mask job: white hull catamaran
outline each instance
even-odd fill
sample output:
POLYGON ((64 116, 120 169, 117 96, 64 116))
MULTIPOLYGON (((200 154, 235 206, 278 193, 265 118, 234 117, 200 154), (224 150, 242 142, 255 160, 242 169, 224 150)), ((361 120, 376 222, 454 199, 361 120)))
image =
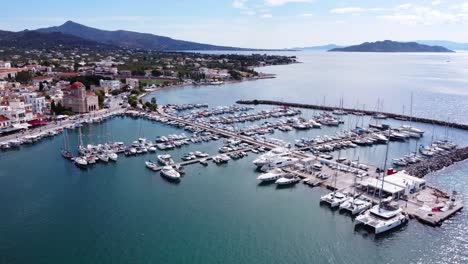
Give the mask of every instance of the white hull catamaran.
POLYGON ((381 180, 382 184, 381 188, 379 192, 379 204, 366 211, 362 214, 356 217, 356 225, 362 224, 372 228, 375 234, 379 234, 390 230, 400 226, 408 222, 408 216, 404 214, 398 204, 394 205, 390 204, 392 197, 382 199, 382 194, 384 186, 386 170, 386 166, 388 155, 389 144, 387 144, 386 153, 384 163, 384 168, 382 172, 382 176, 381 180))

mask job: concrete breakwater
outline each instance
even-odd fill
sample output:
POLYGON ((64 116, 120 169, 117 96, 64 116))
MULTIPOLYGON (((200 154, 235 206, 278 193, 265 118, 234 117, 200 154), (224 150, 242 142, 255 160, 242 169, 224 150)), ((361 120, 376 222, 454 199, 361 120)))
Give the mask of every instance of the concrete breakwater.
POLYGON ((436 156, 428 160, 424 161, 405 167, 405 171, 411 175, 421 178, 427 174, 431 172, 437 171, 449 166, 457 162, 462 161, 468 158, 468 147, 458 149, 454 150, 447 154, 439 156, 436 156))
POLYGON ((254 105, 271 105, 292 107, 309 109, 329 111, 338 110, 342 110, 347 112, 351 114, 353 113, 357 113, 371 116, 379 114, 383 114, 389 118, 400 120, 410 120, 416 122, 426 123, 431 124, 466 130, 468 130, 468 124, 462 124, 420 117, 412 117, 407 115, 392 113, 367 110, 358 109, 342 108, 338 107, 308 104, 294 103, 277 101, 269 100, 239 100, 235 103, 241 104, 254 105))

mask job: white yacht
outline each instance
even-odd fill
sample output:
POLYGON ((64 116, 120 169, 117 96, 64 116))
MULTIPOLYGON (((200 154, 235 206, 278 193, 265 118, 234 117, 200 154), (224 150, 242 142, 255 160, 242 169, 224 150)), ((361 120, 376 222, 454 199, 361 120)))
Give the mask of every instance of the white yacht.
POLYGON ((349 199, 351 198, 340 192, 335 191, 327 194, 323 196, 321 196, 320 201, 323 202, 327 203, 329 204, 331 208, 335 208, 349 199))
POLYGON ((180 180, 180 173, 176 171, 173 167, 169 166, 166 166, 161 169, 161 174, 162 176, 167 178, 171 180, 180 180))
POLYGON ((174 164, 174 162, 171 156, 172 155, 166 154, 162 155, 159 155, 157 156, 158 160, 158 162, 162 164, 163 165, 170 165, 174 164))
POLYGON ((400 207, 390 205, 388 201, 384 201, 381 205, 376 205, 361 215, 357 216, 356 220, 356 224, 363 224, 373 228, 376 235, 377 234, 382 233, 407 223, 409 217, 403 213, 400 207))
POLYGON ((353 197, 351 198, 339 205, 340 210, 348 211, 352 214, 350 215, 355 215, 359 214, 368 209, 372 206, 372 203, 367 199, 363 197, 353 197))
POLYGON ((266 182, 275 181, 286 175, 287 173, 282 170, 283 169, 277 168, 266 173, 262 174, 257 177, 257 179, 263 182, 266 182))
POLYGON ((297 158, 287 157, 276 157, 268 163, 261 167, 261 171, 266 172, 267 172, 276 168, 281 168, 295 164, 299 161, 298 160, 297 158))
POLYGON ((283 156, 288 154, 288 150, 284 148, 279 147, 279 148, 272 149, 272 150, 262 155, 253 161, 254 165, 255 165, 259 168, 260 168, 268 163, 274 158, 279 156, 283 156))
POLYGON ((98 157, 100 161, 105 162, 107 163, 109 160, 109 158, 107 154, 99 154, 98 157))
POLYGON ((300 181, 300 178, 295 176, 290 175, 288 176, 284 176, 280 178, 275 181, 275 184, 280 185, 289 185, 297 183, 300 181))
POLYGON ((117 154, 113 152, 109 152, 108 154, 107 152, 107 155, 109 159, 109 160, 113 161, 117 161, 118 157, 118 156, 117 154))
POLYGON ((86 168, 88 164, 88 163, 86 159, 87 158, 81 157, 76 157, 74 161, 76 166, 83 168, 86 168))

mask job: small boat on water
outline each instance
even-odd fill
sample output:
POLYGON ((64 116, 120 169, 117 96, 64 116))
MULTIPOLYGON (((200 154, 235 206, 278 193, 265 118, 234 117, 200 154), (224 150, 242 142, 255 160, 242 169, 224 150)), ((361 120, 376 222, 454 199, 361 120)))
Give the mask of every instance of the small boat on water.
POLYGON ((266 182, 275 181, 281 178, 286 175, 288 174, 279 168, 276 168, 266 173, 264 173, 258 176, 257 179, 263 182, 266 182))
POLYGON ((74 162, 77 167, 83 168, 87 168, 88 163, 86 158, 82 157, 76 157, 74 161, 74 162))
POLYGON ((152 170, 154 170, 158 167, 156 163, 155 163, 150 160, 149 161, 145 161, 145 163, 146 167, 152 170))
POLYGON ((162 176, 170 180, 180 180, 180 173, 175 170, 172 166, 166 166, 161 169, 161 176, 162 176))
POLYGON ((106 163, 109 162, 109 158, 107 154, 99 154, 98 156, 99 160, 106 163))
POLYGON ((68 159, 72 159, 73 157, 73 153, 67 150, 63 149, 61 150, 61 154, 64 158, 68 159))
POLYGON ((108 154, 107 152, 107 155, 109 159, 110 160, 115 162, 116 160, 117 162, 118 156, 117 154, 113 152, 109 152, 108 154))
POLYGON ((280 186, 285 186, 295 184, 299 182, 300 180, 300 178, 296 176, 290 175, 286 175, 276 180, 275 183, 276 184, 280 186))
POLYGON ((174 162, 170 154, 162 154, 164 155, 159 155, 157 156, 158 160, 158 162, 166 166, 175 164, 174 163, 174 162))

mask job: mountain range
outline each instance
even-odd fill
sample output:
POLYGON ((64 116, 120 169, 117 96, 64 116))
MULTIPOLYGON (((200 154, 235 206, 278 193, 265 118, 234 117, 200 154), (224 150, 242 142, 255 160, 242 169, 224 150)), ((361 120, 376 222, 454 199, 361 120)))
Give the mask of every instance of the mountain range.
POLYGON ((414 42, 399 42, 388 40, 372 42, 366 42, 359 45, 355 45, 342 48, 335 48, 328 51, 335 52, 453 52, 453 51, 441 46, 431 46, 418 43, 414 42))
POLYGON ((71 35, 65 34, 58 32, 47 33, 43 33, 35 31, 27 31, 27 30, 19 32, 3 31, 0 30, 0 47, 5 48, 15 47, 17 48, 36 49, 40 49, 44 48, 49 49, 60 47, 70 48, 74 48, 83 47, 97 49, 106 48, 107 50, 111 46, 104 44, 98 43, 94 41, 88 40, 78 37, 71 35))
POLYGON ((0 31, 0 47, 10 47, 34 49, 41 48, 57 48, 58 45, 65 48, 87 47, 88 48, 125 48, 166 51, 189 50, 222 50, 226 51, 233 50, 256 50, 254 49, 246 49, 242 48, 213 45, 174 39, 168 37, 136 32, 121 30, 114 31, 102 30, 82 25, 71 21, 67 21, 63 25, 33 30, 26 30, 18 32, 6 31, 0 31))

